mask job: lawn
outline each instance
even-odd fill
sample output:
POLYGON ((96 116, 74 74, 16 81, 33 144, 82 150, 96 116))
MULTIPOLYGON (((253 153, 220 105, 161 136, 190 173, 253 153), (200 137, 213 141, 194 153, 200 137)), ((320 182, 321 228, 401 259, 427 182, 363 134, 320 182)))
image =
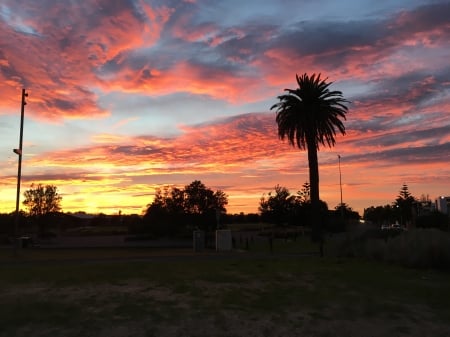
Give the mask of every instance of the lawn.
POLYGON ((101 250, 23 250, 17 259, 1 251, 0 288, 0 336, 281 336, 450 336, 450 274, 439 271, 407 269, 396 266, 355 259, 319 258, 314 256, 304 257, 286 254, 256 254, 244 252, 221 255, 211 252, 196 254, 186 250, 168 251, 139 249, 101 250))

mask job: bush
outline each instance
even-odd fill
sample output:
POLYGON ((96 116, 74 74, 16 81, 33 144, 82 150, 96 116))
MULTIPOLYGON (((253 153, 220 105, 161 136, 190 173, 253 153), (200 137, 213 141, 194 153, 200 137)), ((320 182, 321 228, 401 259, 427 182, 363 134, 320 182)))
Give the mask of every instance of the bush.
POLYGON ((338 244, 338 256, 351 257, 361 257, 393 263, 408 267, 423 268, 450 269, 450 233, 441 231, 436 229, 416 229, 391 237, 382 237, 383 234, 372 229, 372 230, 361 231, 350 234, 338 244))
POLYGON ((442 213, 438 211, 435 211, 425 215, 418 216, 416 220, 416 227, 421 228, 438 228, 444 230, 448 229, 450 219, 449 219, 447 215, 442 213))
POLYGON ((387 241, 387 253, 385 259, 390 262, 398 263, 405 266, 420 268, 427 268, 450 269, 450 234, 436 229, 416 229, 387 241))
POLYGON ((388 233, 382 231, 378 228, 374 227, 358 227, 353 230, 340 235, 340 239, 337 240, 337 255, 341 257, 360 257, 366 255, 365 251, 368 250, 366 246, 375 240, 387 239, 388 233))

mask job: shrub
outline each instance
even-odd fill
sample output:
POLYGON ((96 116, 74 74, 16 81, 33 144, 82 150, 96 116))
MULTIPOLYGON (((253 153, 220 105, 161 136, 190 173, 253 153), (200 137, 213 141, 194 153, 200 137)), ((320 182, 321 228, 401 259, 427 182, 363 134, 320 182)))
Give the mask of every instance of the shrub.
POLYGON ((386 234, 379 229, 374 227, 358 227, 353 230, 339 236, 338 241, 336 245, 337 255, 340 257, 357 257, 366 256, 365 252, 367 249, 366 245, 370 242, 372 242, 375 240, 380 240, 384 238, 386 234))
POLYGON ((450 269, 450 233, 441 231, 436 229, 415 229, 389 237, 383 237, 384 234, 373 229, 369 229, 348 234, 338 245, 338 256, 347 257, 361 257, 393 263, 409 267, 422 268, 450 269))
POLYGON ((365 256, 371 259, 378 260, 382 260, 382 261, 386 259, 387 250, 386 247, 386 242, 383 240, 377 239, 373 239, 375 240, 368 240, 364 246, 365 250, 364 252, 365 256))
POLYGON ((422 215, 417 217, 416 222, 416 227, 421 228, 438 228, 444 230, 448 229, 450 219, 449 219, 447 215, 442 213, 438 211, 435 211, 428 214, 422 215))
POLYGON ((387 261, 397 263, 408 267, 427 268, 450 269, 450 234, 436 229, 415 229, 397 237, 388 240, 387 245, 387 253, 385 257, 387 261))

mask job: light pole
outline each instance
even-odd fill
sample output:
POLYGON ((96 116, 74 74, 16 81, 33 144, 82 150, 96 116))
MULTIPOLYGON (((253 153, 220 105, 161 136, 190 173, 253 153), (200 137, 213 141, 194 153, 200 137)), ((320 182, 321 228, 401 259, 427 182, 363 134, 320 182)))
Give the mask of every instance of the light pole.
POLYGON ((338 153, 338 159, 339 175, 340 193, 340 203, 341 215, 342 217, 344 213, 343 206, 343 200, 342 185, 342 181, 341 168, 340 161, 341 157, 338 153))
POLYGON ((14 246, 15 252, 18 247, 19 243, 18 237, 19 219, 19 211, 20 195, 21 179, 22 157, 23 134, 24 114, 24 108, 26 104, 25 98, 28 94, 25 89, 22 89, 21 112, 20 130, 19 147, 18 149, 13 149, 13 152, 18 155, 18 166, 17 183, 16 206, 15 216, 14 235, 14 246))

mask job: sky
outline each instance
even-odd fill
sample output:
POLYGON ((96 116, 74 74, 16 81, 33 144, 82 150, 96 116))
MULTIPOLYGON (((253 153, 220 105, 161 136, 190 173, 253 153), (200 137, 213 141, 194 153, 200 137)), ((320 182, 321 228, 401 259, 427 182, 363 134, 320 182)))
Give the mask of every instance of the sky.
POLYGON ((432 199, 450 192, 450 2, 426 0, 326 0, 279 0, 275 1, 151 0, 2 0, 0 4, 0 214, 15 211, 18 157, 12 150, 19 147, 21 91, 24 87, 29 94, 25 108, 21 194, 33 184, 55 185, 62 197, 62 211, 114 214, 140 214, 152 200, 157 188, 168 185, 182 188, 198 179, 209 188, 224 191, 228 196, 228 213, 257 213, 261 197, 281 185, 295 195, 308 179, 307 153, 291 146, 278 138, 275 111, 270 109, 285 88, 296 88, 295 75, 320 73, 332 83, 331 89, 340 90, 349 101, 345 136, 337 135, 334 148, 321 148, 319 152, 320 196, 331 210, 340 203, 339 156, 342 181, 343 202, 362 214, 364 208, 392 203, 405 183, 414 197, 427 195, 432 199))

